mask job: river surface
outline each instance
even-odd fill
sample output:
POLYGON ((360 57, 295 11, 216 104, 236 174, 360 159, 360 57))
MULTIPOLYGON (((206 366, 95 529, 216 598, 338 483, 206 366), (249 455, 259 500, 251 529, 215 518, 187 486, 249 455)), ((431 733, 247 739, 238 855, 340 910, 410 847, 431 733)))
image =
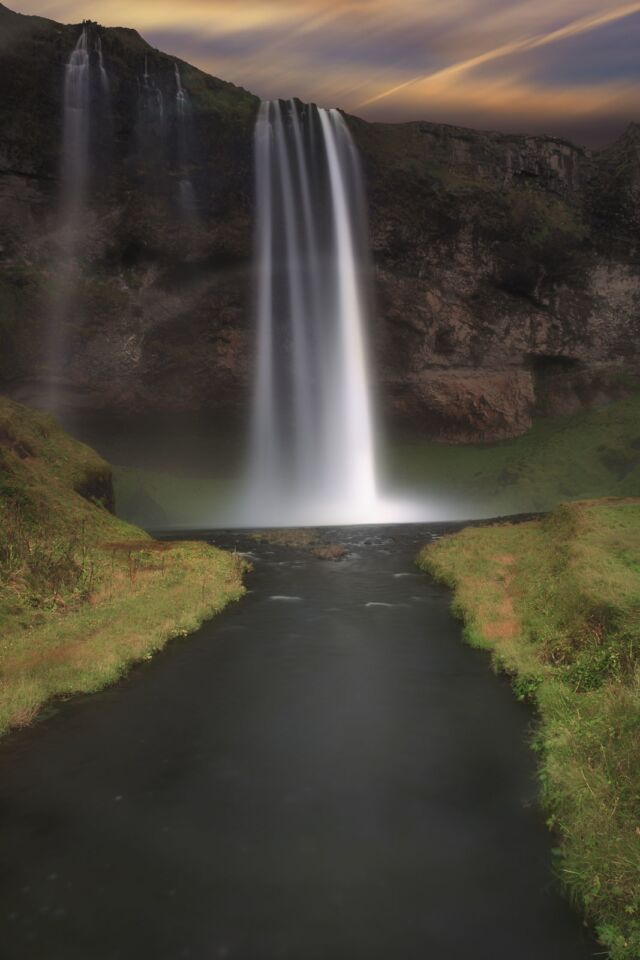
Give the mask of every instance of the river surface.
POLYGON ((490 673, 487 656, 462 644, 460 626, 449 613, 449 592, 415 570, 412 558, 433 530, 415 528, 327 530, 323 537, 345 543, 349 553, 337 563, 319 559, 302 549, 275 546, 227 533, 213 540, 253 554, 254 571, 247 578, 248 595, 193 635, 172 645, 106 692, 64 703, 34 727, 8 737, 0 747, 0 957, 11 960, 430 960, 588 960, 596 949, 553 881, 550 837, 536 803, 534 759, 526 744, 532 718, 504 681, 490 673))

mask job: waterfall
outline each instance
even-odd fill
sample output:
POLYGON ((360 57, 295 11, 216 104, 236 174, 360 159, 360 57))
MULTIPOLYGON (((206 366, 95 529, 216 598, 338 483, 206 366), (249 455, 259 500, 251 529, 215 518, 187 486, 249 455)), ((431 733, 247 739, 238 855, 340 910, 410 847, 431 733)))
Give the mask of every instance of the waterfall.
POLYGON ((182 85, 179 68, 177 62, 174 62, 174 72, 176 83, 176 105, 177 113, 180 118, 184 118, 186 106, 186 95, 182 85))
POLYGON ((102 50, 101 38, 99 34, 96 38, 95 49, 98 59, 98 66, 100 78, 101 91, 105 96, 109 96, 110 92, 110 87, 107 73, 105 68, 102 50))
POLYGON ((105 67, 100 36, 94 23, 85 22, 65 68, 63 100, 63 127, 61 175, 63 191, 62 202, 62 222, 71 225, 77 210, 86 197, 90 167, 90 142, 103 124, 109 106, 110 92, 109 78, 105 67), (92 78, 96 65, 98 72, 96 81, 92 78), (94 107, 97 111, 96 117, 92 118, 94 107), (92 130, 92 119, 96 129, 92 130))
POLYGON ((180 169, 179 193, 178 197, 180 212, 184 221, 189 225, 193 225, 196 213, 196 200, 193 185, 187 171, 190 150, 189 149, 190 105, 187 93, 183 87, 178 63, 174 61, 174 72, 176 87, 177 147, 177 162, 180 169))
POLYGON ((62 174, 64 196, 63 201, 67 207, 65 220, 69 221, 70 215, 69 205, 75 210, 84 197, 89 163, 89 151, 90 61, 87 29, 84 25, 65 69, 63 125, 62 174))
POLYGON ((48 327, 47 360, 50 376, 48 403, 54 408, 59 403, 58 382, 68 358, 67 329, 73 325, 74 315, 79 310, 78 297, 78 281, 79 277, 78 256, 84 221, 84 206, 88 198, 91 165, 90 148, 95 131, 92 127, 92 110, 95 105, 98 109, 98 118, 101 123, 109 95, 109 81, 102 54, 101 41, 94 24, 85 21, 65 67, 63 94, 63 121, 60 176, 61 186, 59 220, 60 228, 57 246, 54 256, 54 278, 48 327), (97 61, 99 88, 92 81, 92 75, 97 61))
POLYGON ((356 149, 341 113, 295 102, 262 102, 255 130, 256 222, 256 301, 257 353, 249 465, 250 478, 249 509, 256 522, 333 522, 371 518, 377 502, 373 422, 368 382, 366 341, 369 260, 365 225, 362 181, 356 149))
POLYGON ((55 409, 60 401, 60 378, 66 365, 68 348, 67 339, 68 324, 77 308, 77 268, 76 259, 83 207, 87 195, 89 166, 91 81, 88 27, 84 25, 65 68, 63 98, 63 124, 61 158, 60 232, 54 258, 54 278, 48 328, 46 359, 49 371, 46 402, 49 407, 55 409))
POLYGON ((151 124, 158 123, 161 130, 164 124, 165 114, 164 98, 163 92, 153 76, 149 73, 148 64, 148 55, 144 56, 144 71, 142 80, 140 110, 143 117, 146 123, 151 124))

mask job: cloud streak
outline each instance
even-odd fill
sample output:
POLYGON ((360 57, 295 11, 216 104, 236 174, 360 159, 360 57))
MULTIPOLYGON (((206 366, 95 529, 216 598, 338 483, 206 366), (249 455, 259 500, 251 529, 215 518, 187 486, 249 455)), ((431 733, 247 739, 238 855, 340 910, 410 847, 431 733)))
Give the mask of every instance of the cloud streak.
POLYGON ((569 135, 594 143, 640 116, 640 0, 561 0, 461 0, 359 0, 185 0, 178 6, 171 0, 55 0, 14 0, 14 9, 74 23, 88 16, 110 26, 123 25, 137 27, 149 42, 217 76, 243 86, 265 98, 297 96, 327 106, 337 105, 371 119, 390 120, 420 119, 569 135))
POLYGON ((357 105, 361 108, 391 96, 417 83, 422 83, 443 81, 469 71, 480 65, 506 57, 510 57, 521 51, 533 49, 562 41, 640 12, 640 2, 633 2, 598 15, 580 18, 548 33, 511 41, 493 49, 450 65, 433 73, 412 78, 373 96, 357 105))

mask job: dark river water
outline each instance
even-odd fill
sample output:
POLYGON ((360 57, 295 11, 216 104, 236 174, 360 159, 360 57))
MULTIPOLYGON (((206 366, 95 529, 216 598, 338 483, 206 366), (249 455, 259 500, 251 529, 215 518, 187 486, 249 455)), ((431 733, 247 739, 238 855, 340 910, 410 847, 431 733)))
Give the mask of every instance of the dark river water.
POLYGON ((532 717, 503 681, 491 674, 486 656, 465 646, 448 608, 449 592, 417 572, 412 559, 430 533, 423 527, 328 532, 325 537, 346 542, 350 553, 340 562, 323 561, 302 550, 259 544, 228 534, 214 540, 255 554, 248 596, 190 637, 175 643, 106 692, 68 702, 31 729, 12 735, 0 746, 0 957, 4 960, 231 960, 588 960, 596 949, 553 881, 550 835, 536 806, 534 759, 526 745, 532 717))

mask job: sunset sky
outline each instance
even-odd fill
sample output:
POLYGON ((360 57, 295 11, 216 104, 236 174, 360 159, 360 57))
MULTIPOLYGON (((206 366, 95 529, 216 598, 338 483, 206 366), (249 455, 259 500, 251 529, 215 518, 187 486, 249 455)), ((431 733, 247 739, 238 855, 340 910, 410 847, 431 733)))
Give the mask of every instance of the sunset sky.
POLYGON ((71 23, 88 17, 108 26, 134 26, 153 45, 265 97, 300 97, 326 106, 335 105, 368 119, 394 120, 423 119, 505 130, 552 133, 596 146, 616 137, 630 120, 640 120, 640 2, 619 3, 605 0, 314 0, 132 0, 23 0, 7 3, 13 9, 71 23))

